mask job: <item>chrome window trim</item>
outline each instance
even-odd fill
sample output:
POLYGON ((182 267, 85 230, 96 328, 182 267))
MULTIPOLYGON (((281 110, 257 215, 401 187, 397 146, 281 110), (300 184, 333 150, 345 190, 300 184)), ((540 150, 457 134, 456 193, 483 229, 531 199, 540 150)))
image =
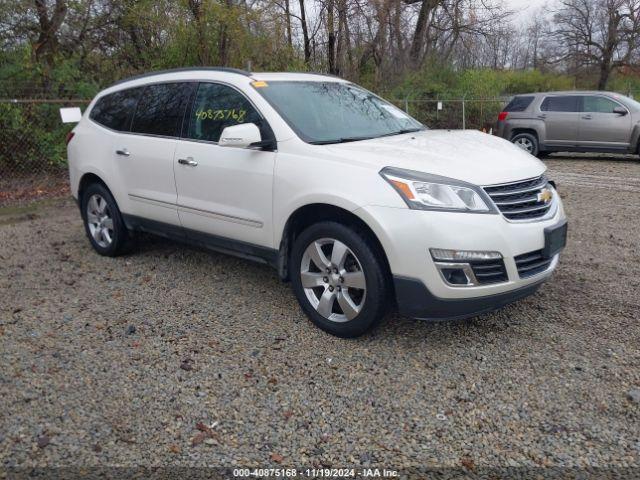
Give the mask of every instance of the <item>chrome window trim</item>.
POLYGON ((156 206, 159 206, 169 208, 175 208, 180 211, 187 213, 195 214, 203 216, 241 224, 257 228, 261 228, 265 225, 260 221, 216 212, 192 207, 176 203, 167 202, 130 193, 128 193, 128 196, 131 200, 156 206))
MULTIPOLYGON (((269 127, 273 133, 273 131, 267 119, 261 111, 252 100, 244 92, 234 85, 224 81, 207 79, 188 79, 183 80, 167 80, 151 82, 120 89, 95 98, 91 107, 86 113, 88 119, 95 125, 115 134, 128 135, 177 140, 218 145, 219 143, 214 141, 199 139, 193 139, 182 135, 182 127, 179 136, 169 136, 128 131, 115 130, 96 121, 90 117, 92 111, 95 105, 101 98, 114 93, 136 88, 144 88, 151 85, 175 83, 209 83, 223 85, 227 86, 235 90, 247 100, 269 127)), ((189 99, 186 111, 183 114, 183 123, 186 119, 187 112, 191 112, 195 99, 195 94, 197 94, 197 86, 195 91, 192 95, 194 97, 189 99)), ((135 115, 135 109, 131 121, 132 122, 135 115)), ((277 146, 278 141, 274 138, 277 146)))

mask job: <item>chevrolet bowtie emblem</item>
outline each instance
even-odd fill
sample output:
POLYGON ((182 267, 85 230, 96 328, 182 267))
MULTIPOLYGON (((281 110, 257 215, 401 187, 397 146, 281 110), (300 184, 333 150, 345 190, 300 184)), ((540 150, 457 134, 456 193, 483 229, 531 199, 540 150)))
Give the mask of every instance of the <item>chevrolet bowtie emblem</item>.
POLYGON ((544 188, 543 190, 538 193, 537 198, 538 202, 544 202, 545 204, 550 202, 552 199, 552 192, 548 188, 544 188))

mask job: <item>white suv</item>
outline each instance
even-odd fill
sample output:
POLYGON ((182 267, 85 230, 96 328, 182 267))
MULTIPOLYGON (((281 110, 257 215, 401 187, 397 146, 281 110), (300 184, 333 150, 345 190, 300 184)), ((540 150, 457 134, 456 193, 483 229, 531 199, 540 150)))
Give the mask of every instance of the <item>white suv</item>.
POLYGON ((431 131, 394 106, 346 80, 322 75, 298 73, 254 73, 222 68, 197 68, 155 73, 125 80, 99 93, 69 137, 68 154, 72 193, 78 202, 90 242, 99 254, 114 256, 126 251, 134 231, 145 231, 274 265, 283 280, 289 280, 303 310, 317 326, 337 336, 357 336, 369 329, 394 305, 401 314, 424 319, 461 318, 492 310, 530 294, 553 272, 566 241, 566 222, 562 204, 540 161, 507 141, 475 131, 431 131))

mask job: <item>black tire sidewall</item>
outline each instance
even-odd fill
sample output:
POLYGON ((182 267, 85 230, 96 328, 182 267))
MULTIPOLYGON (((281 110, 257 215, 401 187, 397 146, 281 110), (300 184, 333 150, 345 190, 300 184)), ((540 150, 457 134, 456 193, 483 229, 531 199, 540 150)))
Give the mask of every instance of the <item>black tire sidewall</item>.
POLYGON ((119 209, 115 200, 107 188, 97 182, 88 186, 84 191, 81 200, 81 213, 86 234, 94 250, 101 255, 106 256, 116 256, 123 252, 129 240, 128 232, 124 223, 119 209), (107 203, 111 216, 113 220, 114 230, 113 240, 109 246, 103 247, 96 243, 90 231, 87 219, 87 204, 90 198, 96 194, 100 195, 107 203))
POLYGON ((295 241, 291 253, 289 265, 289 273, 294 292, 302 308, 307 315, 318 327, 336 336, 347 338, 359 336, 371 329, 379 322, 384 315, 388 302, 388 281, 384 266, 379 260, 379 253, 370 240, 357 230, 336 222, 326 221, 313 225, 302 232, 295 241), (300 266, 304 252, 310 243, 321 238, 330 238, 338 240, 347 245, 355 255, 360 263, 365 275, 367 285, 365 303, 360 313, 352 320, 345 322, 335 322, 325 318, 316 311, 307 298, 302 285, 300 275, 300 266))
POLYGON ((530 140, 532 142, 533 146, 533 151, 529 153, 534 156, 537 156, 539 152, 539 144, 537 139, 534 135, 527 133, 522 133, 515 135, 511 140, 511 142, 515 144, 516 141, 521 138, 526 138, 530 140))

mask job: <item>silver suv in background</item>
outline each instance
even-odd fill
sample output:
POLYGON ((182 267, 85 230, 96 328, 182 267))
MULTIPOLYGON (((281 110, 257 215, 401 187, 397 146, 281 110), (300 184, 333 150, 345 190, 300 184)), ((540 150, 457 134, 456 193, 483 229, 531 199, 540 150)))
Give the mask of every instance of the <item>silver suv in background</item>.
POLYGON ((640 119, 640 103, 630 98, 616 93, 597 91, 572 91, 570 92, 558 92, 523 94, 515 96, 499 115, 496 129, 497 135, 510 141, 535 156, 543 156, 548 153, 573 151, 580 152, 639 153, 640 119))

